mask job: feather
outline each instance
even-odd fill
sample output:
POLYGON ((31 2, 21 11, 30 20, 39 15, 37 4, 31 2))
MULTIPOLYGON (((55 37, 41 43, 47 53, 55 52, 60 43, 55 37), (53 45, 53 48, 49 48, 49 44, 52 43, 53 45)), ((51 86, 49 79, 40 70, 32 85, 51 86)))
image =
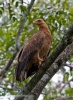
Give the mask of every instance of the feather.
POLYGON ((34 74, 39 70, 39 66, 41 66, 41 65, 45 60, 48 54, 52 43, 52 39, 50 30, 48 28, 47 24, 41 19, 36 19, 38 20, 34 21, 34 25, 35 24, 39 26, 39 28, 38 32, 31 37, 23 47, 20 52, 18 56, 18 63, 16 67, 16 80, 21 81, 22 81, 28 77, 33 75, 34 74))

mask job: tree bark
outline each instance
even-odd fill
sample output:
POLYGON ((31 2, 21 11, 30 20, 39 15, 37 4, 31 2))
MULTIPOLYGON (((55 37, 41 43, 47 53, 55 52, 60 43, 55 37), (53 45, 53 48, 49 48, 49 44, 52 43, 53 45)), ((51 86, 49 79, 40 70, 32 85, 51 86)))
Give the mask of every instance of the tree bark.
MULTIPOLYGON (((66 33, 59 44, 55 49, 50 55, 42 66, 42 68, 41 66, 38 72, 38 73, 35 74, 33 78, 32 78, 28 84, 26 84, 26 85, 19 93, 19 95, 23 94, 21 95, 25 94, 23 95, 28 95, 34 88, 36 85, 40 80, 46 72, 48 69, 54 62, 61 53, 62 51, 63 53, 63 51, 68 45, 72 43, 73 31, 73 22, 72 25, 71 25, 66 33)), ((62 60, 61 59, 57 62, 55 63, 58 63, 59 67, 60 66, 62 62, 61 63, 62 60)), ((16 97, 15 100, 23 100, 23 98, 16 97)), ((33 95, 31 95, 29 96, 33 98, 34 99, 30 99, 31 100, 35 100, 33 95)), ((54 75, 52 71, 53 71, 52 69, 50 73, 49 71, 50 75, 52 75, 50 74, 54 75)), ((26 99, 28 100, 30 100, 28 99, 30 98, 26 99)), ((56 73, 56 70, 55 71, 56 73)))
MULTIPOLYGON (((68 46, 66 48, 58 57, 55 61, 50 67, 41 79, 35 87, 30 93, 29 95, 24 98, 28 98, 26 99, 28 100, 30 100, 30 96, 31 97, 33 97, 31 100, 37 100, 42 91, 46 85, 50 80, 53 76, 54 74, 55 76, 55 74, 67 60, 69 60, 70 57, 73 56, 73 43, 68 46), (35 99, 33 99, 33 98, 34 98, 35 99)), ((24 99, 24 100, 25 100, 25 99, 24 99)))

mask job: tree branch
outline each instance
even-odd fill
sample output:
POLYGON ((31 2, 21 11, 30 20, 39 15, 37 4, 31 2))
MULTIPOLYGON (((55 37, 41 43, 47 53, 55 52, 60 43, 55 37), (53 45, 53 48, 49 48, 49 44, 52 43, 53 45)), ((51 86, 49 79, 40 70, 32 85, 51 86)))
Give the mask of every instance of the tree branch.
MULTIPOLYGON (((73 81, 73 77, 65 83, 63 87, 62 85, 62 89, 61 87, 60 92, 64 89, 64 87, 72 81, 73 81)), ((73 45, 72 44, 72 46, 73 46, 73 45)))
POLYGON ((13 62, 13 60, 14 60, 16 56, 18 51, 15 51, 11 58, 9 60, 7 64, 0 72, 0 76, 4 76, 4 74, 8 71, 10 67, 13 62))
POLYGON ((0 86, 0 88, 1 88, 5 90, 13 90, 11 88, 7 88, 7 87, 0 86))
POLYGON ((54 99, 57 100, 70 100, 71 99, 72 100, 73 98, 73 96, 69 96, 63 95, 65 96, 55 96, 51 97, 50 96, 51 100, 55 100, 54 99), (55 98, 56 98, 57 99, 55 99, 55 98))
MULTIPOLYGON (((12 56, 9 60, 7 64, 0 72, 0 77, 2 78, 9 69, 11 65, 13 62, 13 61, 15 58, 19 50, 20 44, 20 36, 24 26, 27 16, 27 15, 24 11, 24 16, 20 24, 20 26, 17 34, 16 41, 16 47, 15 51, 12 56)), ((30 4, 28 6, 28 11, 29 13, 35 0, 31 0, 30 4)))
MULTIPOLYGON (((53 76, 60 68, 73 54, 73 43, 68 46, 67 47, 58 57, 52 65, 51 67, 50 65, 50 67, 47 71, 42 78, 35 87, 29 95, 24 98, 28 98, 27 100, 29 100, 30 96, 34 97, 36 99, 31 99, 33 100, 37 100, 37 99, 41 93, 45 86, 48 82, 49 80, 50 82, 50 80, 53 76)), ((24 100, 25 100, 26 99, 24 99, 24 100)))
MULTIPOLYGON (((50 55, 42 66, 42 68, 41 66, 38 72, 38 73, 35 74, 33 78, 32 78, 28 84, 26 84, 26 86, 19 92, 19 96, 21 94, 28 95, 33 89, 43 76, 51 65, 53 64, 56 59, 60 54, 68 45, 72 43, 73 31, 73 23, 69 28, 68 30, 59 44, 55 49, 50 55)), ((15 100, 22 100, 22 98, 15 98, 15 100)), ((59 62, 60 64, 60 61, 59 62)))
MULTIPOLYGON (((19 28, 16 39, 16 49, 19 50, 20 46, 20 39, 21 33, 23 29, 24 25, 26 21, 27 16, 27 12, 25 10, 23 18, 19 27, 19 28)), ((35 0, 31 0, 30 4, 28 6, 28 13, 29 13, 33 5, 35 0)))
POLYGON ((72 68, 73 65, 65 63, 64 66, 66 66, 70 68, 72 68))

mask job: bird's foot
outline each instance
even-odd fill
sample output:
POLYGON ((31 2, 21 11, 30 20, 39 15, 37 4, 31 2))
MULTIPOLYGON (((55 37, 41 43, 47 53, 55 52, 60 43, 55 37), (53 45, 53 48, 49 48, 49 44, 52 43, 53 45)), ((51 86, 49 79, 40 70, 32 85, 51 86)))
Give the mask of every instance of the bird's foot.
POLYGON ((39 58, 39 66, 41 66, 44 60, 45 59, 41 58, 43 59, 39 58))
POLYGON ((25 70, 25 80, 27 77, 27 72, 25 70))
POLYGON ((20 80, 23 81, 24 72, 22 71, 20 76, 20 80))

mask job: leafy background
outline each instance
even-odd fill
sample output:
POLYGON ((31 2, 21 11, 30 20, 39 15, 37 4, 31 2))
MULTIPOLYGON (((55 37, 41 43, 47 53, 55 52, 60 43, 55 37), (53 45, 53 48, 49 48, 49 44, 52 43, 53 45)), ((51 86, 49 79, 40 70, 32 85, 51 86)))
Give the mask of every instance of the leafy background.
MULTIPOLYGON (((37 26, 33 26, 32 21, 38 18, 43 18, 48 25, 51 31, 53 39, 53 43, 51 48, 51 52, 52 52, 60 41, 64 34, 67 30, 69 26, 73 21, 73 0, 46 0, 48 1, 42 0, 35 0, 35 2, 30 13, 28 13, 27 7, 30 2, 29 0, 23 0, 23 3, 22 0, 4 0, 6 1, 0 0, 0 70, 4 67, 5 67, 8 61, 12 55, 15 50, 16 46, 15 44, 16 40, 16 38, 19 27, 21 21, 25 11, 27 13, 27 17, 25 25, 21 35, 20 40, 21 45, 23 45, 25 40, 26 41, 27 41, 29 37, 35 33, 38 30, 37 26)), ((67 96, 71 97, 73 94, 73 81, 68 83, 61 92, 60 90, 65 83, 72 77, 73 77, 73 57, 68 61, 66 63, 67 65, 71 65, 69 66, 62 66, 61 70, 59 70, 55 76, 53 78, 47 85, 43 91, 41 98, 43 97, 43 100, 57 100, 58 96, 67 96), (58 80, 54 81, 56 77, 58 78, 56 79, 58 80)), ((0 81, 0 96, 4 96, 8 94, 13 96, 14 97, 23 86, 28 82, 30 78, 28 79, 24 82, 16 82, 14 78, 15 69, 15 65, 13 64, 11 68, 5 75, 3 79, 3 80, 0 81)), ((73 96, 72 98, 68 98, 68 100, 73 100, 73 96)), ((13 63, 15 63, 17 60, 17 58, 16 58, 13 63)))

